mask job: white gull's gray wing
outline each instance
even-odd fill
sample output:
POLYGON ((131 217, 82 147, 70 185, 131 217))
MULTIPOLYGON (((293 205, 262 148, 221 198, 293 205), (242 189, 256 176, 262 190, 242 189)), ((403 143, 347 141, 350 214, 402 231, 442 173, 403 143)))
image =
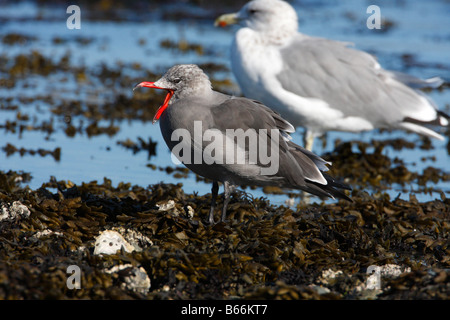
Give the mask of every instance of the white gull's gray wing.
POLYGON ((436 77, 425 79, 418 78, 416 77, 402 72, 389 70, 383 70, 388 74, 389 74, 398 81, 399 81, 408 86, 415 89, 428 88, 437 88, 441 86, 444 82, 443 78, 437 77, 436 77))
POLYGON ((432 121, 436 119, 437 113, 435 109, 423 95, 417 93, 417 91, 403 84, 401 80, 410 81, 412 77, 399 79, 400 74, 387 71, 382 69, 373 56, 365 52, 349 48, 347 43, 300 35, 280 51, 284 65, 282 71, 276 76, 283 88, 288 91, 304 97, 318 98, 328 103, 330 108, 341 111, 344 117, 356 117, 367 119, 376 126, 394 126, 402 122, 407 118, 423 121, 432 121))

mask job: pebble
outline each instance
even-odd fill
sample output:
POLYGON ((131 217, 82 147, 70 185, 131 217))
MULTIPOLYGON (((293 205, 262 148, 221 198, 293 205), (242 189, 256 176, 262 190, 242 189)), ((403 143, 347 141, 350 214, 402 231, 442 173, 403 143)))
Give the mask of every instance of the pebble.
POLYGON ((19 218, 19 217, 24 218, 28 218, 30 215, 30 210, 24 205, 19 201, 15 201, 11 204, 13 205, 6 204, 2 204, 1 206, 0 217, 0 221, 13 221, 19 218))
POLYGON ((184 214, 186 218, 191 219, 193 218, 194 214, 195 213, 193 208, 189 205, 187 205, 184 209, 184 213, 179 211, 174 200, 169 200, 169 201, 157 204, 158 210, 161 211, 166 212, 173 215, 177 217, 181 215, 179 214, 184 214))
POLYGON ((142 247, 148 247, 153 245, 153 243, 148 237, 144 236, 137 231, 130 229, 126 229, 122 227, 117 227, 119 228, 114 228, 100 232, 100 235, 96 239, 94 247, 95 247, 94 252, 95 255, 104 254, 114 254, 122 248, 127 252, 131 252, 135 251, 139 252, 142 251, 142 247))
POLYGON ((112 230, 106 230, 99 233, 101 234, 96 238, 95 244, 94 255, 107 254, 105 255, 115 254, 119 250, 123 248, 126 252, 130 252, 134 251, 134 247, 128 243, 120 233, 116 231, 112 230))
POLYGON ((41 231, 38 231, 33 235, 29 238, 32 241, 38 241, 41 237, 54 236, 58 236, 62 237, 64 233, 60 232, 56 232, 47 228, 41 231))
POLYGON ((372 274, 367 278, 365 288, 366 290, 381 289, 381 276, 388 277, 397 277, 404 273, 411 272, 411 267, 402 267, 398 265, 394 264, 387 264, 382 266, 371 266, 372 268, 367 272, 372 271, 372 274))
POLYGON ((143 248, 152 246, 154 244, 153 243, 150 238, 147 237, 143 235, 139 232, 135 230, 131 229, 127 229, 123 227, 120 227, 116 228, 112 228, 111 230, 118 232, 125 240, 128 243, 132 246, 134 250, 131 251, 135 251, 139 252, 143 250, 143 248))
POLYGON ((135 267, 130 264, 125 264, 121 265, 117 265, 109 269, 105 269, 104 271, 109 274, 117 273, 123 270, 130 268, 126 276, 124 276, 120 285, 121 289, 127 289, 144 295, 147 294, 151 286, 151 281, 143 267, 135 267))

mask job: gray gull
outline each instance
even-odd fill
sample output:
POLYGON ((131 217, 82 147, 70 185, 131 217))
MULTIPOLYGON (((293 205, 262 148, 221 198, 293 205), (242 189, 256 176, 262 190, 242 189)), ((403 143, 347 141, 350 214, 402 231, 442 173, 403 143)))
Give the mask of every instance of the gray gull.
POLYGON ((325 172, 329 163, 318 156, 291 141, 289 133, 295 132, 293 126, 278 114, 258 101, 242 97, 235 97, 214 91, 207 75, 197 65, 177 65, 170 68, 157 82, 142 82, 134 88, 146 87, 167 90, 167 95, 162 106, 157 110, 154 121, 159 121, 162 135, 171 152, 187 167, 195 173, 213 181, 212 188, 212 202, 207 222, 213 225, 215 204, 218 192, 218 181, 224 185, 224 202, 221 219, 224 222, 231 192, 239 185, 269 186, 274 185, 282 188, 299 189, 321 197, 341 198, 351 201, 341 189, 350 190, 349 186, 335 180, 325 172))

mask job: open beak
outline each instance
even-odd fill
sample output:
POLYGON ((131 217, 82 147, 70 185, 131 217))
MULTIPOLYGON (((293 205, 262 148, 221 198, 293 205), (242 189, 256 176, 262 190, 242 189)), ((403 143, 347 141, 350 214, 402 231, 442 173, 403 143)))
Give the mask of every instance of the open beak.
POLYGON ((152 82, 141 82, 133 88, 133 91, 138 88, 143 87, 147 87, 151 88, 167 90, 168 92, 163 103, 157 110, 152 122, 153 124, 159 119, 161 115, 168 106, 170 100, 174 93, 174 90, 157 86, 152 82))
POLYGON ((232 13, 228 14, 224 14, 220 16, 215 20, 214 25, 215 26, 225 27, 229 25, 238 23, 237 13, 232 13))

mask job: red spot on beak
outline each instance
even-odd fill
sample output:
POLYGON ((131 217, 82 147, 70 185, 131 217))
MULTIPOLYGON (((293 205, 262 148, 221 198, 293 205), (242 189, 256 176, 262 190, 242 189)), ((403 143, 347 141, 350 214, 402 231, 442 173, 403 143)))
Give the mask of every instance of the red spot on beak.
POLYGON ((227 25, 228 24, 224 21, 221 21, 217 24, 221 27, 226 27, 227 25))
POLYGON ((167 90, 168 92, 162 105, 158 108, 156 113, 153 119, 152 123, 155 123, 160 117, 164 111, 168 106, 169 102, 172 97, 174 93, 174 90, 166 88, 160 87, 154 85, 154 82, 141 82, 141 83, 137 85, 134 89, 138 88, 139 87, 147 87, 151 88, 167 90))

